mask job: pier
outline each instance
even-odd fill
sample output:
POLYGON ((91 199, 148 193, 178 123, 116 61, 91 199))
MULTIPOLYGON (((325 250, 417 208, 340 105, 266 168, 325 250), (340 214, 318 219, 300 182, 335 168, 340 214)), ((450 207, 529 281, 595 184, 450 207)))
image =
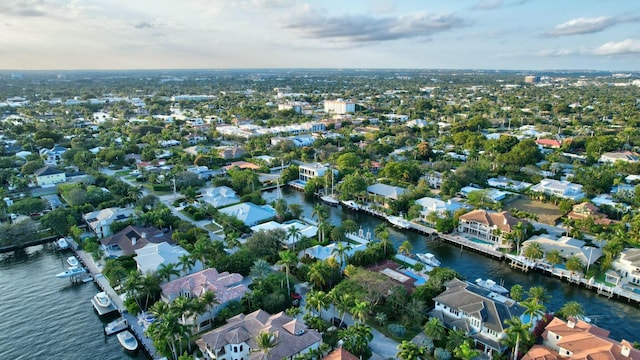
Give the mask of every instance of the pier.
POLYGON ((460 245, 461 248, 465 248, 474 251, 488 255, 499 260, 504 260, 505 254, 493 247, 485 245, 479 244, 468 239, 458 235, 444 234, 439 234, 440 239, 453 244, 460 245))
MULTIPOLYGON (((102 291, 106 292, 109 297, 114 308, 111 312, 116 310, 120 313, 122 317, 126 319, 129 324, 131 331, 138 340, 140 345, 149 356, 154 360, 163 358, 156 350, 152 340, 145 335, 143 325, 135 315, 129 313, 125 308, 123 299, 111 286, 108 279, 104 276, 91 255, 85 251, 79 249, 79 245, 73 239, 69 238, 67 240, 75 253, 79 260, 93 277, 95 283, 102 291)), ((95 301, 92 297, 91 301, 100 316, 102 315, 95 304, 95 301)))

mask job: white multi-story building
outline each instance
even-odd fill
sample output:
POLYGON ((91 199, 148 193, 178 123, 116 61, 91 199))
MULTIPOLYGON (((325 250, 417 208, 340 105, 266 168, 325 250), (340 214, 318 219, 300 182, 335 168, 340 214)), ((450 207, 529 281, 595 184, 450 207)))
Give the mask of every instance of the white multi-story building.
POLYGON ((511 232, 513 227, 520 221, 505 210, 499 213, 491 212, 484 210, 475 210, 459 216, 458 232, 467 234, 470 236, 486 242, 498 244, 499 245, 503 243, 504 235, 511 232))
POLYGON ((306 181, 313 178, 318 177, 322 177, 329 169, 327 166, 319 163, 307 163, 299 165, 299 180, 306 181))
POLYGON ((572 200, 577 201, 585 197, 585 195, 582 190, 583 186, 566 181, 561 181, 553 179, 542 179, 540 183, 531 187, 531 192, 540 192, 548 195, 560 197, 572 200))
POLYGON ((612 266, 621 276, 622 283, 630 283, 640 287, 640 249, 634 248, 626 248, 612 264, 612 266))
POLYGON ((339 114, 340 115, 350 113, 355 113, 355 103, 342 100, 324 100, 324 111, 327 113, 339 114))

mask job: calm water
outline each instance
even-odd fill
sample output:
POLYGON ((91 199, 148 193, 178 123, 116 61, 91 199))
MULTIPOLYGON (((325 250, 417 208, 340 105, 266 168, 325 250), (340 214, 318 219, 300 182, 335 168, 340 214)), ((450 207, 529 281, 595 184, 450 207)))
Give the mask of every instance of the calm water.
MULTIPOLYGON (((409 240, 413 246, 413 252, 431 252, 441 261, 443 266, 455 269, 469 280, 473 281, 478 278, 490 278, 498 282, 502 282, 508 290, 513 284, 520 284, 526 289, 532 286, 543 286, 552 297, 547 306, 549 310, 558 310, 565 302, 573 300, 580 302, 585 309, 586 315, 591 318, 593 323, 610 331, 610 336, 616 340, 625 339, 631 341, 640 341, 640 306, 607 299, 590 290, 568 284, 557 279, 533 272, 528 274, 517 270, 512 270, 506 261, 500 262, 473 252, 467 251, 450 244, 439 241, 427 241, 425 237, 410 231, 402 231, 389 227, 391 238, 397 248, 404 240, 409 240)), ((382 220, 366 214, 338 208, 328 207, 330 220, 334 225, 338 225, 343 219, 351 218, 361 225, 364 231, 373 231, 382 220)), ((302 193, 283 188, 283 197, 290 203, 299 203, 304 205, 304 217, 311 217, 312 207, 315 203, 306 201, 302 193)), ((275 191, 263 195, 268 201, 275 198, 275 191)))
POLYGON ((119 344, 115 336, 106 337, 103 332, 104 322, 114 318, 101 320, 92 307, 90 300, 99 290, 93 283, 84 283, 73 285, 66 279, 59 279, 54 276, 68 267, 64 259, 71 254, 60 254, 48 246, 38 246, 27 249, 27 254, 17 255, 0 255, 0 359, 93 359, 108 359, 112 360, 138 358, 143 359, 147 358, 141 350, 136 357, 126 354, 119 344))

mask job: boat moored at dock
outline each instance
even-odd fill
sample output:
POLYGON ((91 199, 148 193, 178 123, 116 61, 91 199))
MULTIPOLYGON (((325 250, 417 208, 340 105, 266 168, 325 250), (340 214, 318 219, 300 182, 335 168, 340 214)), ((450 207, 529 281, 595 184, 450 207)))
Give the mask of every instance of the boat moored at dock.
POLYGON ((128 329, 129 325, 127 320, 122 317, 120 317, 110 322, 105 326, 104 330, 106 335, 110 335, 118 333, 127 329, 128 329))
POLYGON ((77 258, 75 256, 71 256, 67 258, 66 261, 69 265, 69 266, 73 267, 77 267, 79 266, 79 262, 77 258))
POLYGON ((56 246, 59 250, 66 250, 70 248, 69 244, 65 238, 60 238, 55 242, 56 246))
POLYGON ((418 253, 416 254, 417 258, 427 265, 431 266, 432 267, 437 267, 441 265, 441 262, 431 253, 418 253))
POLYGON ((96 294, 94 297, 95 300, 98 305, 104 308, 108 308, 111 304, 111 301, 109 297, 106 292, 103 291, 96 294))
POLYGON ((393 225, 401 229, 409 229, 410 227, 410 222, 407 220, 401 217, 395 216, 387 216, 387 220, 393 225))
POLYGON ((480 278, 478 278, 475 282, 477 285, 484 288, 500 294, 504 294, 509 293, 509 290, 493 281, 494 280, 488 279, 484 280, 480 278))
POLYGON ((126 330, 125 331, 119 332, 116 336, 119 342, 124 349, 131 352, 135 352, 138 348, 138 341, 135 337, 130 331, 126 330))
POLYGON ((76 266, 72 266, 63 272, 59 273, 55 275, 57 278, 66 278, 74 276, 77 276, 86 272, 84 268, 76 266))

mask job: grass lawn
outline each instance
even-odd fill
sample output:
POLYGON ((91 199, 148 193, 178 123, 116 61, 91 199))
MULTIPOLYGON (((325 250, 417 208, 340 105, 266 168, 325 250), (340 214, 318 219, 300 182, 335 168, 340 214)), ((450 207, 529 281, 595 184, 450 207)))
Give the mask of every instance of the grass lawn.
POLYGON ((222 230, 222 227, 219 226, 213 223, 209 223, 204 226, 207 230, 214 232, 222 230))
POLYGON ((192 220, 194 220, 193 216, 186 211, 184 210, 182 210, 178 211, 187 217, 192 220))
POLYGON ((120 177, 128 175, 130 172, 130 170, 120 170, 115 173, 115 176, 120 177))
POLYGON ((557 219, 561 217, 562 214, 557 206, 549 203, 545 203, 522 197, 514 200, 510 201, 505 204, 505 209, 515 208, 524 211, 538 215, 538 221, 545 224, 555 225, 557 219))

